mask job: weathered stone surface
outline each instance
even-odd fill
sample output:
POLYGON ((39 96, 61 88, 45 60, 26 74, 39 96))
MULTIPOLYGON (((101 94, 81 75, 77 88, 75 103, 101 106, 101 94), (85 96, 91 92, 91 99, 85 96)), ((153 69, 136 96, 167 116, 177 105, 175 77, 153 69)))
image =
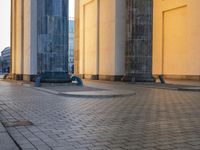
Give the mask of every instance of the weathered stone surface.
POLYGON ((38 15, 38 51, 37 55, 38 69, 38 73, 55 72, 67 72, 67 64, 68 36, 68 29, 67 31, 68 25, 68 0, 38 0, 38 11, 37 9, 38 15))
POLYGON ((127 7, 127 29, 126 50, 126 61, 125 65, 126 67, 126 74, 130 76, 132 76, 133 80, 140 81, 144 81, 153 79, 152 78, 152 11, 153 7, 152 4, 152 0, 128 0, 126 1, 127 7))

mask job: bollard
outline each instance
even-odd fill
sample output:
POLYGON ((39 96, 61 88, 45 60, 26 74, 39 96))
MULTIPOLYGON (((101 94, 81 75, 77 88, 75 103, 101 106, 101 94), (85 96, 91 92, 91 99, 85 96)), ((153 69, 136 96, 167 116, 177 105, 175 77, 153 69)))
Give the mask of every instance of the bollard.
POLYGON ((163 75, 159 75, 159 79, 162 84, 165 84, 165 81, 163 75))
POLYGON ((79 86, 83 86, 83 82, 82 82, 81 78, 80 78, 76 76, 72 76, 71 79, 71 81, 76 81, 77 82, 76 85, 79 86))
POLYGON ((38 76, 35 81, 35 87, 41 87, 41 81, 42 77, 40 76, 38 76))

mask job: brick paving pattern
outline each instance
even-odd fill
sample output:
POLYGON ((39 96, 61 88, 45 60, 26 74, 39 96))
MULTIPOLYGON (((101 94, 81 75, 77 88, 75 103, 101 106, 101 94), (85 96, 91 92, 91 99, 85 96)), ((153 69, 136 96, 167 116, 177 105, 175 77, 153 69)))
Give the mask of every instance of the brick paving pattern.
POLYGON ((200 150, 200 92, 191 92, 139 87, 135 85, 127 85, 123 84, 114 88, 126 89, 135 91, 137 95, 124 97, 106 98, 73 98, 60 96, 47 93, 34 89, 0 81, 0 118, 1 122, 22 120, 30 120, 34 125, 25 126, 7 127, 8 132, 23 150, 200 150))
POLYGON ((0 122, 0 150, 19 150, 16 144, 14 143, 12 139, 9 135, 6 130, 0 122))

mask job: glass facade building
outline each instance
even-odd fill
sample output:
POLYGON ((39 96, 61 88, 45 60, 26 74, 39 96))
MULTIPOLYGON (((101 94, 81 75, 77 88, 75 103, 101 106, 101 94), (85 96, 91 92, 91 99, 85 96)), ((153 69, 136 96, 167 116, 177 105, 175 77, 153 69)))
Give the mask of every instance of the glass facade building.
POLYGON ((69 46, 68 51, 68 72, 73 74, 74 72, 74 19, 72 18, 69 19, 69 25, 68 23, 69 27, 69 44, 68 48, 69 46))
POLYGON ((0 60, 1 64, 1 71, 0 72, 5 73, 9 73, 10 71, 10 47, 6 47, 1 53, 1 62, 0 60))

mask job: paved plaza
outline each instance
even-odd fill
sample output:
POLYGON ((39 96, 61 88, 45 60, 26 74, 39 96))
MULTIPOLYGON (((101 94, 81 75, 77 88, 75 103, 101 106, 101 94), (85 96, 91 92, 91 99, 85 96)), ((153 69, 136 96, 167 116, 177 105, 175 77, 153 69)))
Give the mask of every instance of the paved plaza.
MULTIPOLYGON (((8 82, 0 81, 0 120, 8 134, 4 136, 5 132, 0 130, 0 150, 13 150, 17 149, 28 150, 200 150, 200 92, 186 91, 181 91, 165 88, 160 89, 151 87, 134 84, 117 83, 107 82, 95 82, 90 84, 91 86, 109 90, 122 90, 134 91, 136 95, 117 96, 108 98, 100 97, 73 97, 51 93, 32 87, 28 87, 8 82), (27 120, 33 124, 21 125, 9 125, 10 122, 27 120), (14 143, 10 144, 4 140, 9 135, 14 143), (11 147, 15 143, 15 148, 11 147), (5 145, 10 145, 10 147, 5 145)), ((93 90, 97 92, 98 90, 93 90)))

